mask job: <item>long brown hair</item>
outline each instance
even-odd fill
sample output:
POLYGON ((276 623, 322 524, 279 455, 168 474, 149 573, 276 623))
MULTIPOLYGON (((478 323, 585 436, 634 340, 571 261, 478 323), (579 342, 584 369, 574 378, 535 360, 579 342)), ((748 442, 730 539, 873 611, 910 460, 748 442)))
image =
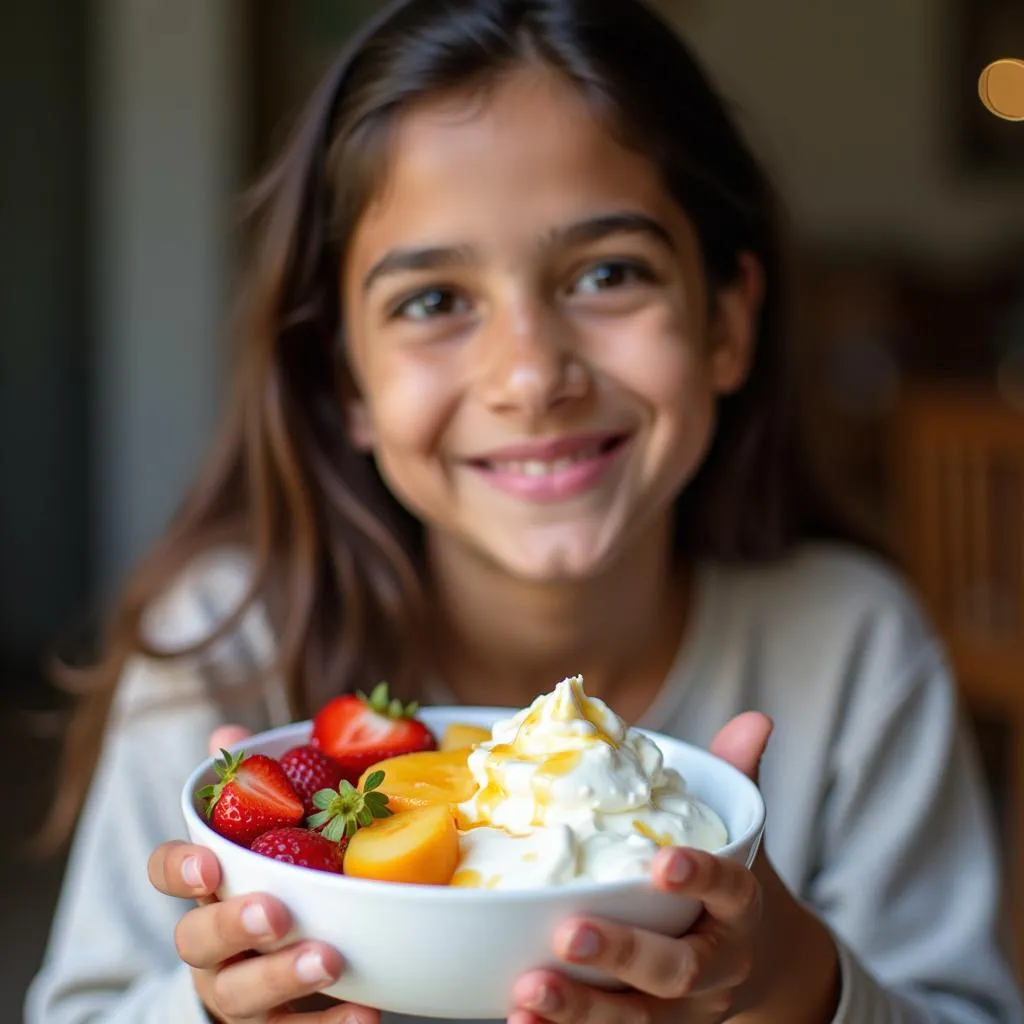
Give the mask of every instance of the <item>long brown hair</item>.
POLYGON ((103 727, 126 659, 134 653, 165 659, 195 653, 233 629, 256 600, 267 605, 276 634, 278 664, 294 716, 305 716, 330 695, 383 678, 410 689, 421 652, 420 527, 386 489, 370 459, 347 442, 342 405, 354 386, 345 364, 339 284, 347 240, 380 179, 389 127, 397 113, 426 95, 488 85, 499 74, 527 62, 541 62, 567 76, 598 108, 626 141, 658 164, 668 187, 695 224, 711 287, 733 280, 741 252, 756 254, 766 272, 767 293, 753 373, 743 390, 722 402, 716 439, 701 471, 679 500, 679 550, 713 559, 767 560, 806 536, 850 536, 820 495, 801 449, 789 376, 778 206, 771 186, 694 57, 675 32, 639 0, 401 0, 367 25, 337 58, 280 159, 254 193, 255 242, 240 309, 238 367, 229 411, 207 466, 165 537, 132 578, 112 616, 104 656, 77 680, 83 694, 68 735, 61 788, 48 833, 54 839, 70 831, 102 742, 103 727), (253 571, 249 592, 214 634, 188 651, 155 650, 142 630, 145 611, 192 559, 225 543, 242 544, 251 552, 253 571))

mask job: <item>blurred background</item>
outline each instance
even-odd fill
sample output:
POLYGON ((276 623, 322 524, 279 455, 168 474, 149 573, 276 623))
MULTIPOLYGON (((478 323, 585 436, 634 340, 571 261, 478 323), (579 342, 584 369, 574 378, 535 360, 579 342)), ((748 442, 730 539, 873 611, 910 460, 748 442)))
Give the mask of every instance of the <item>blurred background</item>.
MULTIPOLYGON (((39 663, 60 630, 108 593, 170 515, 209 440, 225 370, 224 326, 236 264, 234 227, 239 193, 273 152, 337 45, 378 3, 361 0, 5 0, 0 11, 0 240, 0 568, 0 814, 5 836, 18 841, 40 820, 66 704, 43 679, 39 663)), ((1024 324, 1024 126, 994 118, 978 101, 977 76, 992 59, 1024 55, 1024 5, 1018 0, 871 0, 848 4, 785 0, 661 0, 708 64, 783 189, 795 231, 797 328, 816 442, 853 508, 886 537, 919 588, 949 645, 983 746, 1018 912, 1024 875, 1024 324)), ((41 954, 63 863, 21 860, 3 843, 0 1020, 19 1018, 22 994, 41 954)))

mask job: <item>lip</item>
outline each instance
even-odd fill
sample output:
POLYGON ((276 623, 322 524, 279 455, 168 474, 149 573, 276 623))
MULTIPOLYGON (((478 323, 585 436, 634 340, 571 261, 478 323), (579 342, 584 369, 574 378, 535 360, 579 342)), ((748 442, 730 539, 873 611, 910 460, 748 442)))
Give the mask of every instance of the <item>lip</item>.
POLYGON ((596 446, 601 447, 627 436, 627 431, 604 431, 572 435, 553 439, 515 444, 476 455, 464 460, 472 464, 536 461, 550 462, 560 458, 571 457, 582 451, 596 446))
POLYGON ((547 441, 508 446, 492 451, 488 455, 465 460, 466 467, 492 488, 517 498, 537 503, 552 503, 575 497, 595 488, 617 463, 628 448, 632 437, 627 433, 604 433, 573 436, 547 441), (528 463, 563 463, 563 465, 550 465, 546 471, 536 472, 528 463))

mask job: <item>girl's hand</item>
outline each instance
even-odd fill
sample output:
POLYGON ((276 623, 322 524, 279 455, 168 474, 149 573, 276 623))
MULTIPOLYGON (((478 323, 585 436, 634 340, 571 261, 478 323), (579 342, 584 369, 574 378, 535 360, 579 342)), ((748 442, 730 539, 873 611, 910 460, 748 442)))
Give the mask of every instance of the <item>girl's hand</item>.
POLYGON ((738 987, 749 978, 753 956, 753 935, 760 918, 760 888, 753 874, 740 864, 719 859, 697 850, 662 850, 654 862, 653 877, 656 887, 702 900, 706 909, 701 919, 684 938, 676 939, 601 920, 577 919, 566 923, 555 933, 555 952, 566 962, 597 968, 629 986, 632 992, 607 992, 569 979, 551 971, 533 971, 519 980, 513 994, 518 1008, 509 1019, 510 1024, 583 1024, 655 1024, 658 1020, 675 1024, 720 1024, 732 1015, 738 987))
MULTIPOLYGON (((835 951, 822 926, 797 904, 760 853, 752 870, 693 849, 666 849, 658 853, 653 866, 653 882, 658 888, 701 900, 705 913, 684 937, 675 939, 606 921, 577 919, 565 923, 555 935, 556 954, 566 962, 596 968, 629 986, 629 992, 609 992, 580 983, 552 971, 534 971, 520 978, 514 992, 515 1008, 508 1024, 657 1024, 720 1024, 742 1010, 754 1012, 743 1020, 830 1021, 835 1007, 835 977, 830 973, 835 951), (800 986, 789 985, 795 975, 785 967, 802 959, 800 986), (761 931, 762 903, 772 924, 761 931)), ((750 712, 733 720, 718 735, 710 749, 754 779, 773 725, 766 716, 750 712)))
MULTIPOLYGON (((196 900, 201 905, 183 915, 175 931, 175 945, 182 960, 191 966, 196 990, 214 1020, 229 1024, 379 1024, 376 1011, 315 997, 312 1001, 325 1008, 304 1012, 300 1002, 337 979, 345 968, 340 953, 323 943, 304 941, 275 952, 261 952, 290 931, 291 919, 282 903, 262 893, 218 902, 214 894, 220 883, 220 867, 212 852, 202 847, 173 841, 158 848, 149 859, 149 880, 159 891, 169 896, 196 900)), ((246 737, 244 732, 233 727, 217 731, 211 739, 212 752, 246 737)))

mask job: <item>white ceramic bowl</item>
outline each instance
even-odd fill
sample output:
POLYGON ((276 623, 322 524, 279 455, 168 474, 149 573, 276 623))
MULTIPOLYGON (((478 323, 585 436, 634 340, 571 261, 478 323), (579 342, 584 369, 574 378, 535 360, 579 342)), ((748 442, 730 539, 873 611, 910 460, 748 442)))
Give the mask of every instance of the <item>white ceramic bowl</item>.
MULTIPOLYGON (((221 899, 258 892, 277 896, 292 913, 295 928, 281 945, 310 937, 333 945, 345 957, 346 969, 339 982, 324 991, 330 996, 392 1012, 449 1019, 486 1019, 507 1017, 514 982, 525 970, 551 966, 593 983, 607 983, 599 974, 562 965, 552 954, 552 935, 559 922, 579 914, 616 920, 670 935, 682 935, 693 923, 701 910, 697 902, 657 890, 644 879, 612 883, 582 883, 532 890, 485 890, 375 882, 300 868, 263 857, 222 838, 207 825, 194 792, 215 779, 212 758, 199 766, 182 789, 182 809, 191 840, 214 851, 222 867, 221 899)), ((732 840, 716 854, 750 866, 761 840, 766 810, 757 787, 739 771, 703 750, 656 733, 647 733, 661 748, 667 765, 681 772, 691 792, 722 816, 732 840)), ((488 726, 512 713, 509 709, 447 707, 422 709, 419 716, 438 736, 451 721, 488 726)), ((311 723, 305 722, 256 735, 234 748, 277 757, 309 737, 311 723)))

